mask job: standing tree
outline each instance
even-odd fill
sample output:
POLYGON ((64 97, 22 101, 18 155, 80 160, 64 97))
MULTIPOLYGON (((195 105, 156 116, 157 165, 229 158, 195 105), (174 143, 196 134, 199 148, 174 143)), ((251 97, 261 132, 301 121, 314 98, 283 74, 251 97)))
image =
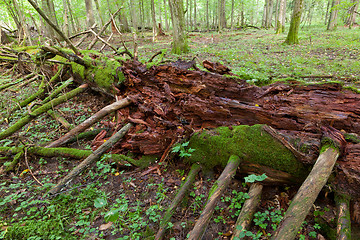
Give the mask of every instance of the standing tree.
POLYGON ((285 42, 287 44, 298 44, 299 42, 298 38, 298 34, 301 18, 302 11, 303 7, 303 0, 295 0, 295 2, 292 16, 290 24, 290 28, 288 33, 287 38, 285 42))
POLYGON ((273 5, 273 0, 267 0, 265 1, 263 17, 263 22, 262 27, 268 29, 270 28, 272 23, 273 5))
POLYGON ((334 30, 336 28, 337 24, 337 20, 338 10, 340 2, 340 0, 333 0, 332 3, 331 9, 330 11, 330 15, 328 23, 327 30, 334 30))
POLYGON ((189 49, 186 38, 185 29, 185 16, 184 11, 183 0, 169 0, 169 4, 170 8, 173 29, 172 53, 178 54, 185 53, 189 51, 189 49))
POLYGON ((351 5, 348 11, 349 13, 349 15, 346 21, 346 24, 350 29, 352 26, 355 22, 356 14, 358 14, 357 9, 358 9, 359 1, 360 0, 351 0, 351 5))
POLYGON ((89 29, 95 24, 95 20, 92 6, 92 0, 85 0, 85 3, 87 16, 86 20, 87 26, 89 29))
POLYGON ((286 11, 286 0, 279 0, 277 11, 276 22, 276 34, 280 34, 280 33, 284 32, 285 26, 285 16, 284 18, 286 11))
POLYGON ((218 27, 220 32, 222 28, 226 28, 226 22, 225 5, 226 7, 225 3, 225 0, 218 0, 218 27))

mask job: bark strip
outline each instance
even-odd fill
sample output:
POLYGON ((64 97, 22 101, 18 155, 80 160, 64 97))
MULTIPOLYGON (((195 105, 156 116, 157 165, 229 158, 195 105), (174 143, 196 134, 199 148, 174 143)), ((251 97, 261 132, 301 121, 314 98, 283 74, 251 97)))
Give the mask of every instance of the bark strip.
POLYGON ((181 202, 188 191, 189 189, 192 185, 197 175, 201 168, 199 164, 193 164, 188 175, 186 180, 178 192, 165 213, 162 220, 160 224, 160 227, 155 237, 155 240, 159 240, 163 239, 163 237, 166 231, 168 224, 169 223, 171 218, 175 212, 176 208, 181 202))
POLYGON ((82 132, 101 119, 108 114, 117 110, 123 107, 128 106, 131 102, 130 98, 126 96, 126 98, 120 100, 116 102, 105 107, 83 122, 76 127, 71 130, 63 136, 57 140, 51 143, 46 146, 48 148, 57 147, 62 145, 66 143, 74 136, 82 132))
POLYGON ((312 170, 298 191, 291 204, 285 214, 284 218, 279 225, 277 230, 273 236, 272 236, 271 240, 291 240, 295 238, 302 224, 316 199, 321 190, 326 183, 331 173, 337 159, 339 155, 339 151, 329 146, 325 151, 320 154, 312 170))
POLYGON ((255 183, 251 185, 249 192, 249 196, 250 198, 245 201, 237 220, 233 234, 231 238, 231 240, 232 240, 236 237, 240 238, 240 234, 243 230, 247 230, 251 222, 258 205, 260 203, 263 186, 259 183, 255 183))
POLYGON ((188 240, 195 240, 202 239, 203 234, 204 234, 210 220, 213 214, 216 204, 220 197, 224 192, 230 183, 232 178, 235 174, 238 167, 241 161, 240 161, 239 157, 235 155, 231 155, 227 164, 224 170, 218 179, 213 186, 211 190, 205 207, 195 225, 193 229, 189 234, 188 240))
POLYGON ((58 192, 68 183, 77 176, 90 166, 90 165, 96 161, 110 148, 124 136, 129 130, 133 125, 134 124, 128 123, 115 134, 107 141, 104 143, 96 150, 76 167, 56 185, 53 188, 49 190, 47 194, 50 195, 56 194, 58 192))

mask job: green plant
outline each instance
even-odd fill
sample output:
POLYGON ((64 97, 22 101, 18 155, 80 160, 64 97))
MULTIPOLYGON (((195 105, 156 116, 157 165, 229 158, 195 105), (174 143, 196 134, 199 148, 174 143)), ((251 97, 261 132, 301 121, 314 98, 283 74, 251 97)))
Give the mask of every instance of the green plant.
POLYGON ((185 142, 184 143, 175 145, 172 149, 172 152, 177 153, 179 153, 179 156, 183 158, 184 157, 190 157, 192 152, 196 151, 194 150, 196 149, 188 148, 187 148, 189 144, 189 141, 185 142))

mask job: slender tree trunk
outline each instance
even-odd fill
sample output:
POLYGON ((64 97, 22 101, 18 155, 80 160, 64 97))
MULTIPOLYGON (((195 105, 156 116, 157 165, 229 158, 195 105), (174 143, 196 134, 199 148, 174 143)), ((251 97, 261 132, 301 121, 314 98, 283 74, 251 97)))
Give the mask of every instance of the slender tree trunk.
POLYGON ((75 32, 80 30, 80 24, 78 20, 78 18, 74 19, 71 7, 70 2, 69 0, 66 0, 67 8, 69 10, 69 14, 72 30, 69 32, 75 32), (76 22, 76 26, 75 28, 75 24, 76 22))
POLYGON ((183 0, 169 0, 169 4, 170 8, 173 30, 172 53, 179 54, 188 52, 189 50, 186 39, 185 30, 185 18, 184 13, 183 0))
MULTIPOLYGON (((44 12, 53 23, 58 27, 57 21, 56 19, 55 12, 52 7, 54 5, 50 2, 52 2, 52 0, 42 0, 42 8, 44 12)), ((54 39, 55 35, 56 37, 54 29, 44 21, 43 21, 42 25, 44 26, 45 36, 51 39, 54 39)))
POLYGON ((277 18, 276 30, 276 34, 279 34, 283 32, 284 30, 285 24, 284 20, 285 10, 286 5, 285 0, 279 0, 279 6, 277 18))
POLYGON ((167 11, 167 7, 166 0, 164 0, 164 9, 165 23, 165 27, 166 31, 169 31, 169 24, 167 11))
POLYGON ((331 4, 331 0, 328 0, 327 3, 326 13, 325 18, 324 24, 327 25, 328 24, 329 10, 331 4))
POLYGON ((220 32, 222 28, 226 28, 226 22, 225 5, 225 0, 218 0, 218 24, 219 30, 220 32))
POLYGON ((348 12, 349 10, 349 15, 346 22, 346 26, 347 24, 351 30, 352 25, 355 23, 357 8, 358 10, 359 0, 352 0, 352 4, 349 9, 348 12))
POLYGON ((290 24, 290 28, 288 33, 287 38, 285 42, 287 44, 297 44, 299 43, 298 36, 299 29, 303 7, 303 1, 305 0, 295 0, 295 2, 292 16, 290 24))
POLYGON ((92 0, 85 0, 86 14, 87 14, 86 23, 87 28, 89 29, 95 24, 95 20, 92 6, 92 0))
POLYGON ((199 29, 197 27, 197 9, 196 0, 194 0, 194 24, 195 30, 199 29))
POLYGON ((156 23, 156 19, 155 6, 154 0, 151 0, 151 8, 152 24, 152 28, 153 37, 152 39, 154 43, 156 37, 158 34, 158 28, 156 23))
POLYGON ((233 27, 234 13, 234 4, 235 0, 231 0, 231 30, 233 30, 233 29, 234 25, 233 27))
POLYGON ((273 0, 268 0, 268 3, 266 11, 266 27, 265 25, 266 29, 272 28, 271 27, 272 23, 273 7, 273 2, 274 4, 273 0))
POLYGON ((328 24, 327 30, 332 30, 336 29, 337 25, 338 6, 340 4, 340 0, 333 0, 332 3, 330 13, 328 24))
POLYGON ((105 23, 100 10, 99 2, 98 0, 94 0, 97 13, 101 23, 101 26, 105 25, 103 24, 105 23))
POLYGON ((209 26, 209 0, 206 0, 206 26, 208 33, 210 29, 209 26))

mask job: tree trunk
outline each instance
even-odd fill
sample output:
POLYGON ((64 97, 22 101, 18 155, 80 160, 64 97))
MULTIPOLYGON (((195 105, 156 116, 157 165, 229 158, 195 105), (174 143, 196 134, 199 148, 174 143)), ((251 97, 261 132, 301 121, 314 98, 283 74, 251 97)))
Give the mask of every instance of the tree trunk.
POLYGON ((98 0, 94 0, 97 13, 101 23, 101 26, 103 26, 105 22, 104 22, 100 9, 99 2, 98 0))
POLYGON ((226 22, 225 5, 225 0, 218 0, 218 27, 220 32, 222 28, 226 28, 226 22))
POLYGON ((328 30, 335 30, 337 26, 337 21, 338 9, 340 2, 340 0, 333 0, 332 3, 330 13, 327 29, 328 30))
POLYGON ((169 0, 169 4, 170 8, 173 29, 172 53, 178 54, 185 53, 189 51, 189 49, 186 38, 185 29, 185 20, 184 15, 183 0, 169 0))
POLYGON ((209 23, 209 0, 206 0, 206 28, 208 32, 210 28, 209 23))
POLYGON ((164 11, 165 23, 165 27, 166 31, 169 31, 169 24, 167 10, 167 4, 166 0, 164 0, 164 11))
POLYGON ((232 31, 234 26, 234 20, 233 22, 234 18, 234 4, 235 0, 231 0, 231 18, 230 16, 231 20, 230 19, 231 23, 231 27, 230 25, 232 31))
POLYGON ((358 10, 359 0, 352 0, 352 4, 349 9, 349 11, 348 9, 349 15, 346 22, 346 26, 347 24, 351 30, 352 25, 355 23, 357 8, 358 10))
POLYGON ((285 27, 284 16, 286 12, 286 5, 285 0, 279 0, 279 6, 277 18, 276 30, 276 34, 281 34, 284 30, 285 27))
POLYGON ((297 44, 299 43, 298 36, 299 29, 303 7, 303 1, 305 0, 295 0, 295 3, 291 20, 290 24, 290 28, 288 33, 287 38, 285 42, 287 44, 297 44))
POLYGON ((156 23, 156 19, 155 6, 154 0, 151 0, 151 8, 152 24, 152 34, 153 32, 152 38, 153 42, 155 41, 155 37, 157 36, 159 31, 156 23))
POLYGON ((93 14, 92 0, 85 0, 86 14, 86 24, 88 29, 90 29, 95 23, 94 12, 93 14))

